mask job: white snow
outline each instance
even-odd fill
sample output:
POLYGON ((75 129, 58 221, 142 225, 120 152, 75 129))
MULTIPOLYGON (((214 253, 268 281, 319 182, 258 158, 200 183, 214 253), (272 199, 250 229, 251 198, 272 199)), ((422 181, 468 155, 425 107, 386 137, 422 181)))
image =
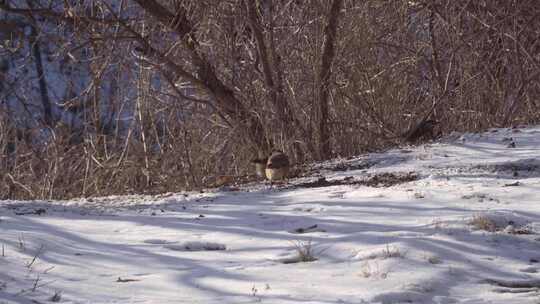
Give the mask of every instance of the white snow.
POLYGON ((288 186, 273 188, 261 183, 198 193, 171 193, 158 196, 123 196, 65 201, 0 201, 0 303, 49 303, 55 294, 59 303, 425 303, 540 303, 540 127, 491 130, 482 134, 455 134, 437 143, 371 154, 348 160, 336 160, 313 166, 313 176, 291 180, 288 186), (419 177, 415 180, 382 187, 373 181, 390 173, 404 177, 411 172, 419 177), (325 177, 329 185, 315 186, 319 177, 325 177))

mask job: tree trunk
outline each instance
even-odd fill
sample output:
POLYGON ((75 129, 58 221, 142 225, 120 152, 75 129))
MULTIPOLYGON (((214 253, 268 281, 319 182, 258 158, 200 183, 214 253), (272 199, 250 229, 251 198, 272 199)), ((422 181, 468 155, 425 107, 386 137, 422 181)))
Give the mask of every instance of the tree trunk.
MULTIPOLYGON (((254 1, 245 1, 249 24, 255 38, 259 58, 261 63, 264 80, 270 94, 270 99, 281 124, 279 129, 285 133, 286 140, 292 143, 292 148, 297 162, 303 162, 304 158, 304 154, 296 138, 298 134, 302 135, 306 133, 296 118, 287 99, 286 101, 283 85, 283 73, 277 52, 273 33, 274 29, 273 21, 271 22, 268 37, 268 43, 266 42, 263 31, 263 27, 258 17, 256 5, 254 1)), ((270 20, 274 18, 273 13, 274 9, 273 4, 269 1, 270 20)), ((270 151, 266 151, 267 156, 270 151)))
POLYGON ((45 76, 40 47, 37 32, 34 26, 31 26, 30 40, 29 40, 36 67, 36 70, 38 78, 40 89, 41 100, 44 112, 44 121, 45 125, 49 127, 53 127, 52 107, 51 106, 50 99, 48 95, 48 90, 46 81, 45 76))
POLYGON ((319 126, 320 146, 319 155, 320 159, 327 159, 331 157, 332 151, 330 136, 330 131, 328 118, 329 116, 329 82, 331 65, 335 55, 335 41, 337 30, 339 13, 342 6, 343 0, 334 0, 330 10, 324 32, 324 41, 321 66, 318 78, 318 83, 319 111, 320 117, 319 126))

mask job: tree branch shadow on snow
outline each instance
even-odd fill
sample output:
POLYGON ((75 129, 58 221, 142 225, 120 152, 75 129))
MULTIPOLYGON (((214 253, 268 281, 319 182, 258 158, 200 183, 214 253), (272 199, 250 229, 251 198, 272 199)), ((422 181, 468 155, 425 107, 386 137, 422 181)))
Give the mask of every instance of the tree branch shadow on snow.
MULTIPOLYGON (((445 233, 430 225, 418 225, 414 226, 393 224, 366 222, 352 218, 348 221, 325 217, 324 212, 295 211, 297 204, 291 201, 287 202, 287 191, 279 192, 225 193, 219 194, 211 200, 179 204, 174 202, 160 204, 151 210, 162 209, 155 215, 147 211, 149 205, 143 205, 140 213, 111 216, 80 216, 77 208, 71 211, 69 206, 61 212, 46 213, 42 216, 62 216, 69 213, 72 221, 98 219, 103 222, 132 222, 138 225, 203 235, 219 232, 242 238, 258 239, 262 245, 267 241, 284 241, 283 247, 271 244, 254 247, 242 247, 228 246, 226 251, 214 253, 215 265, 198 260, 198 254, 190 252, 165 253, 156 251, 161 245, 144 244, 131 244, 97 241, 69 231, 61 227, 49 225, 35 219, 38 215, 22 216, 13 216, 14 224, 10 229, 29 234, 38 232, 55 237, 55 242, 50 248, 60 248, 64 251, 48 251, 41 258, 50 264, 87 267, 104 264, 108 262, 136 266, 141 259, 156 265, 156 269, 174 267, 178 270, 177 280, 181 285, 205 291, 219 297, 237 297, 245 295, 206 284, 200 280, 210 277, 247 282, 254 279, 248 275, 220 268, 235 254, 245 252, 265 254, 290 247, 291 241, 309 241, 329 247, 342 243, 355 243, 361 251, 363 247, 377 245, 383 246, 396 243, 438 256, 447 263, 468 264, 470 268, 463 277, 470 280, 483 280, 476 273, 484 273, 491 277, 517 279, 522 275, 502 270, 495 262, 492 266, 469 260, 468 256, 486 257, 495 256, 509 260, 527 259, 535 254, 538 244, 526 239, 520 239, 523 257, 518 258, 513 250, 497 250, 485 235, 473 234, 465 230, 449 230, 445 235, 449 240, 431 238, 434 234, 445 233), (325 233, 293 234, 284 233, 298 227, 314 224, 324 229, 325 233), (410 238, 408 233, 419 237, 410 238)), ((425 214, 434 214, 440 211, 456 214, 472 214, 470 209, 451 207, 410 206, 407 201, 377 202, 331 199, 298 203, 325 208, 340 208, 361 216, 384 217, 398 216, 402 219, 426 218, 425 214)), ((336 263, 349 262, 333 255, 329 249, 320 259, 336 263)), ((272 268, 273 262, 263 259, 252 263, 262 263, 272 268)), ((422 297, 441 295, 442 291, 437 289, 422 297)), ((522 212, 526 216, 538 218, 538 214, 522 212)), ((508 246, 514 245, 509 241, 508 246)))

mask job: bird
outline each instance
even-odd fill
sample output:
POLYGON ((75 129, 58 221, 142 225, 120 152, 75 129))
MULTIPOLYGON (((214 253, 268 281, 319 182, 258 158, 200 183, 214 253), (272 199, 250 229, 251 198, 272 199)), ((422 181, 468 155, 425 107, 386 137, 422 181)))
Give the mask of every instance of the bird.
POLYGON ((255 164, 255 171, 257 176, 261 178, 265 178, 266 174, 265 175, 266 164, 267 166, 268 157, 259 157, 251 160, 251 163, 255 164))
POLYGON ((411 143, 415 143, 421 139, 432 139, 438 136, 435 132, 435 128, 440 122, 436 120, 432 119, 425 119, 405 133, 404 136, 406 141, 411 143))
POLYGON ((274 150, 268 159, 266 164, 265 173, 266 177, 270 182, 270 184, 277 180, 283 180, 287 179, 289 173, 290 165, 288 156, 279 150, 274 150))

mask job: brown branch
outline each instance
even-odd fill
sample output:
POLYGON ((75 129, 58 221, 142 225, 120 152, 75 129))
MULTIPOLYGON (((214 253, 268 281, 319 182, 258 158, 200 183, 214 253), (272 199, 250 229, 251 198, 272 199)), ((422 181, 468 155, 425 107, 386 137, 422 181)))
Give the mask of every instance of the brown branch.
MULTIPOLYGON (((57 12, 52 9, 48 8, 16 8, 11 6, 4 1, 0 1, 0 10, 7 11, 6 12, 24 16, 29 17, 37 15, 54 20, 58 20, 67 21, 71 23, 82 22, 87 24, 96 23, 105 24, 109 25, 117 23, 116 18, 109 19, 105 18, 98 18, 90 16, 86 16, 79 14, 75 15, 71 13, 63 12, 57 12)), ((134 21, 134 19, 121 19, 125 22, 129 22, 134 21)))
MULTIPOLYGON (((256 7, 254 1, 245 1, 246 10, 248 14, 248 22, 255 38, 257 50, 257 58, 260 62, 262 66, 262 72, 266 86, 270 93, 270 99, 278 115, 278 118, 281 123, 281 128, 285 133, 288 140, 294 141, 296 130, 299 130, 302 134, 306 133, 294 115, 290 105, 285 98, 283 86, 283 72, 281 68, 279 56, 277 53, 274 36, 274 25, 272 20, 270 27, 268 41, 268 46, 264 36, 263 27, 258 16, 256 7)), ((298 158, 303 158, 300 148, 294 148, 298 158)), ((272 12, 273 10, 273 5, 268 3, 272 12)), ((273 19, 272 15, 269 19, 273 19)))
MULTIPOLYGON (((189 51, 193 65, 196 67, 198 79, 193 76, 189 77, 195 79, 207 89, 213 96, 216 100, 216 105, 225 113, 232 118, 240 125, 244 125, 250 140, 255 146, 268 149, 269 141, 266 137, 263 127, 261 123, 256 116, 251 114, 248 110, 234 95, 233 91, 229 88, 218 78, 214 69, 208 61, 198 52, 199 48, 199 44, 196 38, 193 34, 194 28, 182 10, 175 15, 160 4, 154 0, 134 0, 147 12, 161 23, 165 25, 180 36, 185 47, 189 51)), ((174 67, 175 71, 178 67, 175 63, 174 67)), ((179 69, 183 72, 183 69, 179 69)))

